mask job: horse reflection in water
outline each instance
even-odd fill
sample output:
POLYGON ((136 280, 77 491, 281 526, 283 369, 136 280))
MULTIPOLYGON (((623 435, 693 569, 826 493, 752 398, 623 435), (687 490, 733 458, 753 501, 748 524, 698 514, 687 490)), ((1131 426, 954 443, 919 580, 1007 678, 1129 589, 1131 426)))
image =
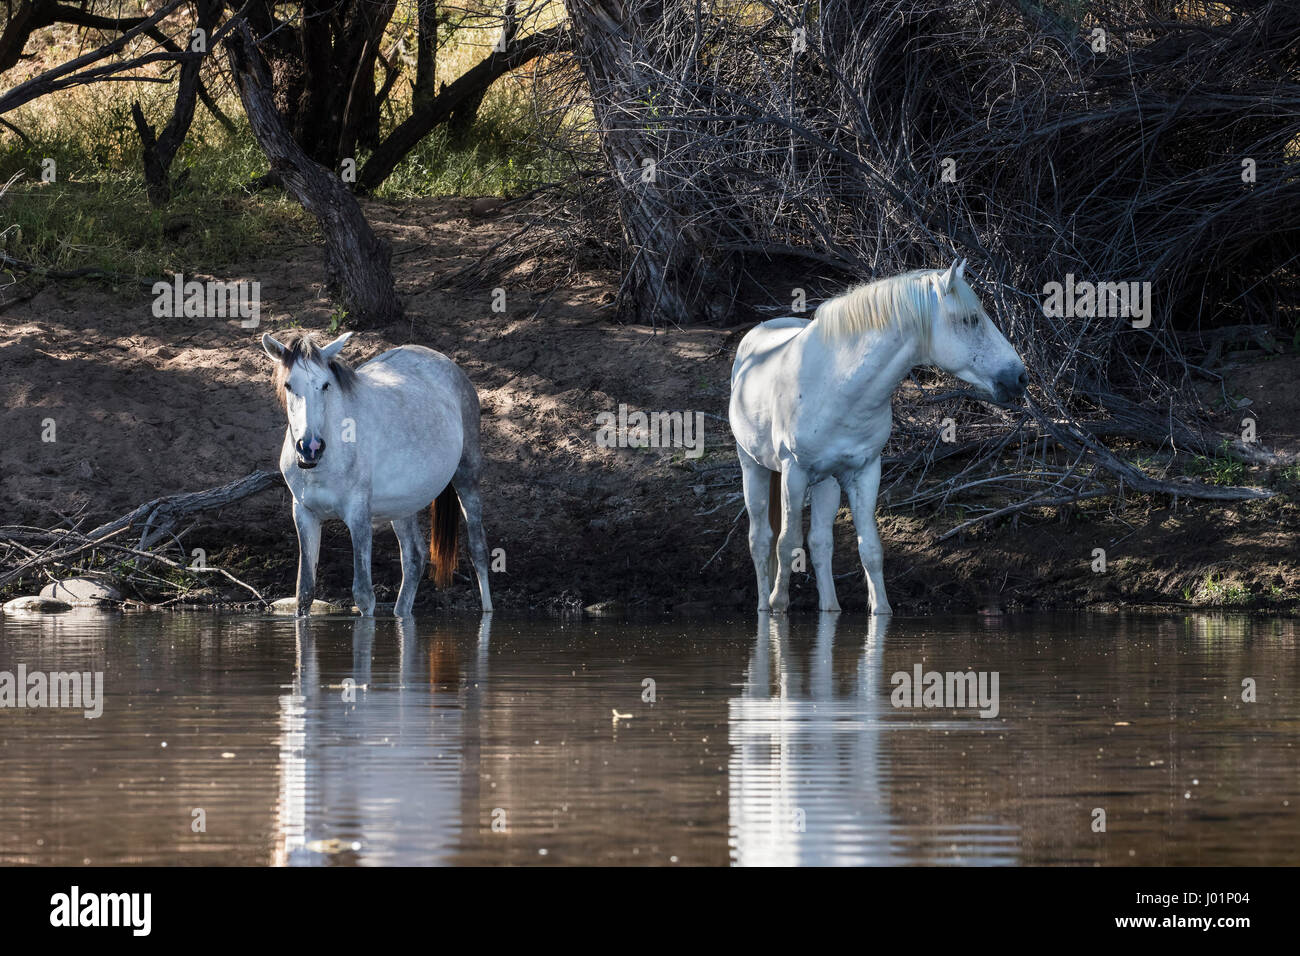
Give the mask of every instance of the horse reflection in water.
POLYGON ((872 616, 859 656, 849 692, 837 696, 834 663, 836 629, 840 614, 820 613, 811 659, 804 668, 791 654, 788 616, 759 613, 755 643, 742 694, 729 702, 730 745, 730 829, 733 862, 743 865, 797 865, 880 864, 891 863, 889 789, 882 785, 880 765, 881 656, 890 618, 872 616))
POLYGON ((935 783, 919 792, 916 785, 932 777, 949 753, 943 742, 985 732, 978 718, 951 718, 950 713, 895 712, 889 702, 893 686, 883 661, 890 618, 873 615, 863 640, 841 641, 840 660, 852 653, 855 667, 836 667, 836 630, 840 615, 822 612, 808 662, 792 649, 787 616, 760 614, 757 634, 741 696, 730 700, 729 826, 732 861, 742 865, 882 865, 914 863, 976 863, 990 865, 1016 863, 1019 853, 1019 826, 980 812, 978 796, 930 815, 921 807, 935 783))
POLYGON ((317 634, 325 629, 307 617, 297 620, 297 664, 291 692, 280 697, 280 786, 275 864, 284 865, 443 863, 454 851, 462 829, 463 807, 477 807, 479 774, 462 768, 478 766, 477 733, 465 725, 476 721, 481 709, 479 697, 486 675, 491 616, 480 621, 476 654, 463 679, 450 634, 416 634, 415 619, 400 618, 380 626, 385 635, 394 627, 398 646, 396 685, 375 682, 372 664, 377 624, 373 618, 358 618, 352 622, 352 662, 349 674, 334 666, 322 677, 317 634))

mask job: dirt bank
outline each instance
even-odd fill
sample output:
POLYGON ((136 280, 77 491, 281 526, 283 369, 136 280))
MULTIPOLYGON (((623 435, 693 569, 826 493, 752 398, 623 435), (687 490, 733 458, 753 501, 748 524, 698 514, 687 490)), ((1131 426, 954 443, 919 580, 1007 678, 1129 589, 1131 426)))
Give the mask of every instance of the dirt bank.
MULTIPOLYGON (((606 600, 623 600, 633 611, 707 613, 710 608, 749 608, 753 598, 734 454, 724 419, 734 334, 712 329, 654 331, 609 324, 616 275, 581 275, 543 304, 544 292, 529 289, 528 267, 502 279, 507 311, 494 313, 490 291, 470 296, 443 290, 444 280, 510 231, 502 221, 472 215, 470 199, 367 205, 373 223, 394 244, 394 268, 409 320, 355 336, 347 354, 356 363, 398 344, 417 341, 457 359, 479 388, 484 412, 489 546, 506 549, 506 571, 494 575, 495 600, 502 609, 575 608, 606 600), (597 446, 597 415, 631 410, 704 412, 704 454, 597 446)), ((51 525, 79 513, 90 527, 153 497, 221 484, 258 469, 275 468, 283 425, 257 338, 265 329, 326 328, 332 307, 321 293, 320 250, 307 244, 264 251, 217 278, 260 280, 263 323, 252 331, 231 320, 153 318, 149 292, 111 291, 97 285, 52 286, 0 313, 0 478, 5 524, 51 525), (56 441, 44 441, 53 420, 56 441)), ((885 514, 886 576, 894 606, 901 612, 1132 603, 1219 604, 1289 609, 1300 603, 1294 486, 1270 502, 1228 507, 1138 497, 1039 512, 936 545, 935 538, 959 520, 952 514, 885 514), (1107 549, 1108 573, 1093 573, 1092 552, 1107 549)), ((203 517, 183 535, 186 549, 204 548, 210 563, 230 567, 272 597, 290 594, 296 555, 287 491, 277 490, 203 517)), ((1298 365, 1286 356, 1245 377, 1242 389, 1256 388, 1262 428, 1278 425, 1270 444, 1291 444, 1300 412, 1290 386, 1298 365)), ((343 600, 350 585, 350 550, 346 530, 336 525, 325 532, 321 596, 343 600)), ((845 510, 836 550, 845 609, 866 605, 845 510)), ((376 539, 375 579, 380 600, 392 600, 398 579, 396 544, 389 533, 376 539)), ((474 606, 475 596, 463 574, 448 593, 424 587, 419 607, 474 606)), ((810 579, 797 587, 796 607, 816 606, 810 579)), ((1277 480, 1248 472, 1245 481, 1277 480)))

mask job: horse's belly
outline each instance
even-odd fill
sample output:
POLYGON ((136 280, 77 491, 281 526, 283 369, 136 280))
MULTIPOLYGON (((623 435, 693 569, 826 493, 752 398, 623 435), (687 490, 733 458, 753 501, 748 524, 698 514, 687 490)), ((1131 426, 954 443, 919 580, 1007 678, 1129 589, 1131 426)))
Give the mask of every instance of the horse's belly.
POLYGON ((432 485, 416 490, 409 490, 404 494, 394 494, 373 498, 371 504, 372 518, 376 521, 391 521, 406 517, 420 511, 431 504, 441 489, 433 490, 432 485))
POLYGON ((417 466, 406 470, 395 468, 380 469, 373 477, 371 491, 371 510, 376 520, 392 520, 408 516, 425 508, 450 484, 458 461, 448 458, 441 461, 424 460, 417 466))

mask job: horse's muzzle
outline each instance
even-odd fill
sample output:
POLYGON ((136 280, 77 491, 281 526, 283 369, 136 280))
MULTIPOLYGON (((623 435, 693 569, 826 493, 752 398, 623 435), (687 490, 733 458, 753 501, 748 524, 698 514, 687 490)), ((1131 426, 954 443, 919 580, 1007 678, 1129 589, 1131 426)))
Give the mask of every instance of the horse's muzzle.
POLYGON ((310 469, 318 465, 325 449, 325 441, 317 436, 311 436, 306 440, 301 439, 296 442, 295 448, 297 453, 297 464, 299 468, 310 469))
POLYGON ((994 391, 996 400, 1006 403, 1020 398, 1025 394, 1029 381, 1027 372, 1021 367, 1008 370, 1000 375, 994 382, 994 391))

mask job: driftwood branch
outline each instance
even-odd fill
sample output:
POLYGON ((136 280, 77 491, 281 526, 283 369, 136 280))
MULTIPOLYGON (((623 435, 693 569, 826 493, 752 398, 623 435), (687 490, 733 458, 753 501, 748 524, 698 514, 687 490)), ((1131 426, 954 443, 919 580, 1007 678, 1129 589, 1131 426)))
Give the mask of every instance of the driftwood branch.
POLYGON ((162 538, 170 537, 173 531, 186 517, 237 502, 282 483, 280 473, 272 471, 258 471, 224 485, 202 491, 161 497, 140 505, 130 512, 85 533, 75 528, 38 529, 18 526, 0 527, 0 542, 17 545, 28 557, 16 567, 0 575, 0 589, 35 571, 55 566, 73 566, 87 554, 102 549, 121 552, 148 559, 179 569, 220 573, 256 594, 256 590, 221 568, 189 568, 148 549, 162 538), (133 548, 121 544, 115 539, 137 528, 141 529, 141 541, 133 548))

